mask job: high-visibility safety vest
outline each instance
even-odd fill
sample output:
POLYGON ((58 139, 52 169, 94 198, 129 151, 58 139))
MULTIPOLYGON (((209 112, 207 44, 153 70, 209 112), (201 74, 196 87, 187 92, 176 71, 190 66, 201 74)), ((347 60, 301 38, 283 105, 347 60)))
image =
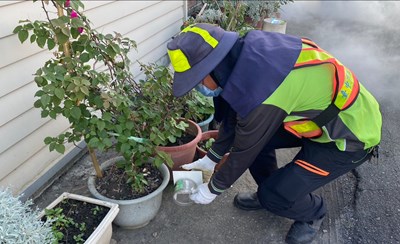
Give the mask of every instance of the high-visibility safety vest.
POLYGON ((319 47, 313 42, 310 40, 302 38, 302 43, 310 46, 302 49, 293 69, 325 64, 332 64, 335 68, 333 80, 333 88, 332 101, 330 105, 316 117, 312 119, 297 120, 284 123, 284 128, 288 131, 300 138, 302 137, 309 138, 316 138, 322 135, 321 127, 322 127, 337 116, 339 112, 345 110, 351 106, 357 98, 360 89, 358 81, 352 71, 348 69, 331 55, 319 47))

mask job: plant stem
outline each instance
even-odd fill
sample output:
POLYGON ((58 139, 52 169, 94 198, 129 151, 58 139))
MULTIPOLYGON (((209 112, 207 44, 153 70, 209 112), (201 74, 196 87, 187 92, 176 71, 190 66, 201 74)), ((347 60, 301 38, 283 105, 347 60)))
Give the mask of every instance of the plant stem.
MULTIPOLYGON (((65 42, 63 46, 64 46, 64 50, 63 50, 66 57, 70 57, 69 42, 68 40, 67 42, 65 42)), ((57 3, 56 2, 57 12, 59 17, 64 16, 64 11, 62 7, 57 3)), ((50 19, 49 22, 51 22, 50 19)))
POLYGON ((103 174, 99 165, 97 158, 93 149, 89 147, 88 146, 90 157, 91 155, 92 162, 96 172, 97 177, 102 178, 103 176, 103 174))

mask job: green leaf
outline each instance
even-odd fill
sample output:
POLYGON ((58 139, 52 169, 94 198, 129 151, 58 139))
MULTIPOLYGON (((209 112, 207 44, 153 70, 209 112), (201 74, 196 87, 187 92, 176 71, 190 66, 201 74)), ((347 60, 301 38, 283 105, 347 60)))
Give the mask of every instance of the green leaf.
POLYGON ((76 119, 79 119, 81 116, 81 110, 79 108, 75 107, 74 106, 71 110, 71 116, 76 119))
POLYGON ((14 28, 13 33, 15 34, 19 32, 22 28, 22 26, 18 26, 14 28))
POLYGON ((103 121, 98 121, 97 124, 98 130, 104 130, 105 126, 105 122, 103 121))
POLYGON ((30 42, 32 43, 35 42, 36 38, 36 35, 34 34, 32 34, 30 38, 30 42))
POLYGON ((51 24, 56 27, 63 27, 64 25, 64 23, 62 19, 56 18, 58 19, 54 19, 50 20, 51 24))
POLYGON ((111 121, 112 117, 111 113, 107 112, 106 112, 102 114, 102 118, 106 121, 111 121))
POLYGON ((64 154, 65 150, 65 146, 62 144, 56 144, 55 146, 55 150, 60 153, 63 154, 64 154))
POLYGON ((55 111, 50 111, 49 113, 49 117, 53 119, 56 119, 57 115, 55 111))
POLYGON ((49 149, 50 151, 54 151, 56 144, 53 142, 49 144, 49 149))
POLYGON ((56 37, 60 45, 62 45, 68 41, 69 39, 69 37, 61 32, 57 32, 59 33, 56 33, 56 37))
POLYGON ((112 141, 108 138, 105 138, 103 141, 103 142, 106 146, 107 147, 111 147, 113 145, 112 141))
POLYGON ((110 45, 113 49, 115 52, 116 53, 120 53, 121 49, 120 48, 117 44, 113 43, 110 44, 110 45))
POLYGON ((75 10, 79 10, 79 8, 80 6, 83 10, 84 8, 84 6, 82 2, 81 1, 77 1, 71 0, 73 1, 70 1, 71 8, 75 10))
POLYGON ((128 121, 126 124, 126 128, 129 130, 133 129, 134 127, 134 123, 132 121, 128 121))
POLYGON ((77 96, 78 100, 82 100, 85 99, 85 94, 82 92, 80 91, 76 93, 76 98, 77 96))
POLYGON ((42 107, 42 103, 40 99, 38 101, 37 99, 34 103, 34 107, 36 108, 38 108, 42 107))
POLYGON ((65 94, 63 89, 59 88, 56 88, 54 91, 54 93, 56 96, 57 97, 60 99, 63 99, 64 98, 64 94, 65 94))
POLYGON ((44 106, 48 105, 51 99, 49 95, 45 94, 41 96, 40 100, 43 106, 44 106))
POLYGON ((108 40, 112 40, 114 38, 113 35, 109 34, 107 34, 103 37, 108 40))
POLYGON ((44 118, 48 116, 49 114, 50 113, 46 110, 42 110, 41 113, 41 117, 44 118))
POLYGON ((170 135, 169 137, 168 135, 168 139, 171 143, 175 143, 176 141, 176 137, 172 135, 170 135))
POLYGON ((89 96, 89 91, 87 87, 83 86, 81 87, 80 88, 81 92, 88 96, 89 96))
POLYGON ((71 100, 68 100, 64 102, 64 107, 67 108, 71 108, 74 104, 71 100))
POLYGON ((43 36, 39 36, 36 41, 39 47, 42 48, 43 48, 46 43, 47 39, 47 38, 43 36))
POLYGON ((89 146, 95 148, 97 148, 98 142, 99 144, 99 139, 94 137, 93 139, 92 137, 88 143, 89 146))
POLYGON ((18 37, 21 43, 22 43, 27 39, 29 34, 27 30, 20 30, 18 33, 18 37))
POLYGON ((100 141, 97 147, 98 150, 103 151, 105 147, 106 146, 102 143, 100 141))
POLYGON ((40 86, 42 83, 43 85, 44 78, 40 76, 36 76, 34 79, 35 83, 36 83, 40 86))
POLYGON ((78 18, 73 18, 75 19, 71 19, 71 26, 75 28, 82 27, 84 26, 84 24, 82 20, 78 18))
POLYGON ((65 28, 61 28, 62 33, 68 37, 70 36, 70 29, 67 27, 63 27, 65 28))
POLYGON ((44 139, 44 143, 47 145, 50 144, 53 140, 53 138, 51 137, 47 137, 44 139))
MULTIPOLYGON (((72 38, 76 39, 77 38, 79 37, 81 33, 79 33, 78 28, 71 28, 71 34, 72 38)), ((78 50, 77 48, 76 50, 78 50)))
POLYGON ((83 62, 88 62, 90 59, 90 57, 88 53, 82 53, 79 58, 81 58, 79 59, 83 62))
POLYGON ((130 149, 130 145, 125 143, 121 145, 121 152, 129 151, 130 149))
MULTIPOLYGON (((96 107, 101 108, 103 107, 103 100, 99 97, 96 96, 94 99, 94 103, 96 107)), ((104 115, 103 116, 104 118, 104 115)))
POLYGON ((107 46, 106 53, 112 58, 114 58, 116 56, 116 52, 114 50, 111 46, 107 46))
POLYGON ((55 46, 55 41, 53 39, 49 38, 47 41, 47 45, 49 50, 52 50, 55 46))
POLYGON ((31 30, 35 28, 35 27, 28 19, 27 22, 30 22, 23 27, 27 30, 31 30))

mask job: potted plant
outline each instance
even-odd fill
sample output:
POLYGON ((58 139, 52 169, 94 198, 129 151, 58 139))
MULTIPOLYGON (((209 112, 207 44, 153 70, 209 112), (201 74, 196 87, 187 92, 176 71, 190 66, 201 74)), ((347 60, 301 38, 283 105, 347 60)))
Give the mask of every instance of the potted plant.
POLYGON ((130 62, 128 54, 131 50, 136 48, 135 42, 116 33, 104 35, 91 28, 89 20, 80 11, 84 6, 81 1, 71 1, 67 0, 54 2, 49 6, 48 1, 42 0, 40 3, 46 15, 46 20, 21 20, 19 25, 14 29, 22 43, 29 39, 31 43, 35 43, 41 48, 46 48, 53 53, 53 57, 45 62, 44 66, 36 71, 34 80, 38 88, 35 97, 39 98, 34 102, 35 107, 41 109, 41 116, 55 119, 61 116, 67 119, 70 124, 70 130, 55 136, 47 136, 44 141, 49 147, 50 151, 55 150, 60 153, 64 153, 65 149, 64 142, 78 142, 83 139, 88 145, 97 172, 101 177, 101 172, 96 162, 94 151, 96 149, 100 151, 110 148, 115 144, 120 153, 124 154, 132 145, 126 143, 125 138, 116 136, 116 132, 122 134, 130 132, 132 126, 130 120, 132 113, 129 109, 131 102, 129 96, 132 90, 136 89, 135 82, 129 70, 130 62), (53 5, 57 9, 57 15, 52 15, 53 11, 49 10, 53 5))
POLYGON ((197 123, 200 127, 202 132, 208 131, 210 123, 211 123, 214 117, 214 108, 212 99, 201 94, 197 91, 193 89, 193 90, 189 92, 186 96, 186 100, 185 113, 184 117, 189 119, 197 123))
MULTIPOLYGON (((182 101, 173 99, 171 90, 172 73, 167 67, 154 64, 145 65, 141 64, 142 69, 146 75, 144 79, 138 82, 139 93, 135 97, 131 96, 132 101, 130 109, 133 111, 131 120, 132 124, 132 130, 135 136, 126 136, 127 142, 137 145, 129 151, 135 161, 150 162, 140 169, 145 178, 132 171, 131 161, 126 161, 123 157, 110 159, 101 165, 104 170, 110 168, 115 171, 120 170, 121 174, 106 173, 104 178, 98 178, 94 175, 90 177, 88 182, 90 192, 97 198, 112 202, 118 203, 121 210, 114 222, 121 227, 130 229, 144 227, 154 218, 160 208, 162 197, 162 192, 169 182, 171 168, 175 167, 174 156, 162 149, 172 143, 177 143, 185 132, 191 132, 189 123, 196 125, 179 117, 183 111, 182 101), (157 173, 152 172, 150 165, 165 162, 169 162, 169 170, 165 165, 161 168, 162 180, 154 181, 160 184, 155 191, 150 192, 147 187, 151 185, 148 179, 153 178, 157 179, 157 173), (110 184, 114 182, 122 182, 131 183, 127 185, 110 184), (129 186, 136 189, 134 196, 129 186), (131 173, 135 177, 130 177, 131 173)), ((195 151, 195 146, 199 139, 199 127, 192 133, 195 134, 194 147, 192 158, 195 151)))
POLYGON ((106 244, 110 243, 112 232, 112 222, 118 212, 118 205, 90 198, 68 193, 64 193, 54 201, 44 210, 40 211, 32 208, 32 200, 30 199, 23 203, 16 197, 14 197, 9 189, 2 189, 0 192, 0 215, 2 219, 0 222, 0 243, 7 243, 88 243, 96 244, 101 243, 106 244))
POLYGON ((194 116, 188 116, 186 103, 190 103, 191 99, 189 95, 179 98, 172 96, 172 84, 173 78, 171 69, 167 67, 154 64, 145 65, 141 64, 142 69, 147 77, 140 82, 141 95, 135 101, 135 124, 140 126, 140 137, 149 140, 154 145, 156 145, 156 152, 165 160, 169 163, 171 169, 175 170, 179 169, 181 165, 192 162, 196 151, 196 146, 201 136, 201 130, 199 126, 191 120, 194 116), (165 152, 170 157, 165 157, 165 152))
POLYGON ((211 131, 203 132, 202 135, 201 139, 197 145, 197 154, 199 158, 206 156, 207 152, 211 147, 213 143, 214 143, 218 136, 218 130, 209 130, 211 131))
POLYGON ((119 211, 118 204, 102 201, 96 199, 65 192, 61 195, 44 209, 38 217, 44 221, 50 221, 51 225, 52 233, 55 239, 55 243, 79 243, 106 244, 110 243, 112 235, 112 223, 119 211))
MULTIPOLYGON (((197 145, 197 154, 198 158, 200 158, 204 157, 207 153, 207 152, 218 137, 218 130, 209 130, 211 131, 204 132, 202 133, 201 138, 198 144, 197 145)), ((226 160, 229 155, 229 153, 226 153, 217 165, 216 164, 215 170, 219 170, 219 169, 226 160)))
MULTIPOLYGON (((35 108, 40 108, 42 117, 49 117, 53 119, 60 117, 66 118, 70 124, 69 130, 57 136, 49 136, 45 138, 45 142, 51 151, 55 150, 61 153, 65 151, 64 142, 74 143, 84 140, 88 147, 96 173, 96 179, 102 179, 105 169, 100 168, 96 156, 95 151, 115 150, 120 156, 113 171, 107 175, 119 172, 123 173, 120 184, 129 186, 134 196, 136 192, 140 194, 156 191, 160 186, 165 187, 162 180, 169 179, 169 175, 163 174, 159 171, 165 172, 165 162, 172 167, 171 157, 166 153, 156 148, 167 141, 174 141, 174 136, 185 131, 187 124, 183 121, 178 121, 174 116, 183 114, 180 107, 162 110, 161 120, 156 118, 154 100, 166 94, 161 94, 162 90, 153 88, 151 100, 146 94, 146 88, 155 82, 139 82, 135 81, 129 69, 131 63, 128 55, 130 51, 136 48, 136 42, 117 33, 111 34, 102 34, 91 28, 90 22, 81 11, 85 5, 80 1, 52 1, 49 6, 47 0, 38 1, 42 6, 47 19, 34 21, 24 20, 14 29, 22 43, 28 39, 42 48, 46 48, 55 54, 35 73, 35 80, 38 90, 35 95, 38 99, 34 104, 35 108), (145 171, 150 169, 159 172, 156 179, 157 183, 150 190, 146 188, 151 180, 145 171), (158 129, 154 121, 162 122, 166 121, 170 134, 158 133, 164 129, 158 129), (47 8, 56 7, 57 14, 47 8), (166 118, 166 113, 171 116, 166 118)), ((163 73, 155 69, 147 74, 165 80, 163 73)), ((122 203, 117 219, 122 216, 135 213, 127 211, 122 207, 128 204, 122 203)), ((134 215, 128 218, 135 219, 134 215)))
POLYGON ((254 26, 247 22, 245 19, 247 8, 245 1, 223 1, 209 0, 211 1, 206 1, 201 11, 195 18, 191 17, 184 24, 184 26, 195 23, 210 23, 219 25, 222 28, 228 31, 236 31, 242 36, 250 30, 254 29, 254 26))
POLYGON ((242 36, 250 30, 255 29, 263 29, 263 22, 266 17, 273 17, 279 15, 277 12, 281 6, 294 1, 292 0, 266 1, 245 1, 241 0, 237 1, 227 1, 207 0, 199 14, 194 18, 189 18, 185 25, 193 23, 206 22, 220 25, 224 29, 230 31, 236 31, 242 36))
MULTIPOLYGON (((247 8, 246 15, 252 22, 254 26, 258 29, 267 30, 264 28, 265 23, 269 23, 269 21, 266 21, 266 18, 270 19, 274 19, 279 18, 279 14, 278 11, 282 5, 288 4, 289 2, 293 2, 293 0, 281 0, 277 1, 246 1, 247 8)), ((283 22, 286 24, 282 19, 279 23, 283 22)))

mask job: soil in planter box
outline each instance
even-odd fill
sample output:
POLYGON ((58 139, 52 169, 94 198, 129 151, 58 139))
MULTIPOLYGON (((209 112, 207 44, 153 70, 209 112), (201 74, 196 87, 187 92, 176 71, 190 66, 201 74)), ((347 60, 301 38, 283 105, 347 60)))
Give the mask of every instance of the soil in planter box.
MULTIPOLYGON (((89 238, 89 237, 95 230, 107 214, 110 209, 107 207, 94 204, 82 201, 71 199, 65 199, 56 205, 53 209, 61 208, 62 210, 61 214, 65 215, 65 217, 60 218, 60 214, 53 217, 68 221, 68 226, 57 226, 56 229, 63 234, 63 239, 57 243, 82 243, 89 238)), ((43 219, 47 218, 45 215, 43 219)), ((53 223, 54 226, 57 222, 53 223)))
POLYGON ((130 200, 145 196, 158 189, 161 184, 162 184, 163 178, 161 173, 156 167, 149 163, 146 163, 140 167, 140 172, 144 173, 147 184, 148 185, 144 185, 144 192, 139 192, 135 191, 128 182, 128 175, 124 170, 119 168, 115 165, 105 170, 103 178, 97 178, 95 186, 97 191, 104 196, 112 199, 121 200, 130 200))

